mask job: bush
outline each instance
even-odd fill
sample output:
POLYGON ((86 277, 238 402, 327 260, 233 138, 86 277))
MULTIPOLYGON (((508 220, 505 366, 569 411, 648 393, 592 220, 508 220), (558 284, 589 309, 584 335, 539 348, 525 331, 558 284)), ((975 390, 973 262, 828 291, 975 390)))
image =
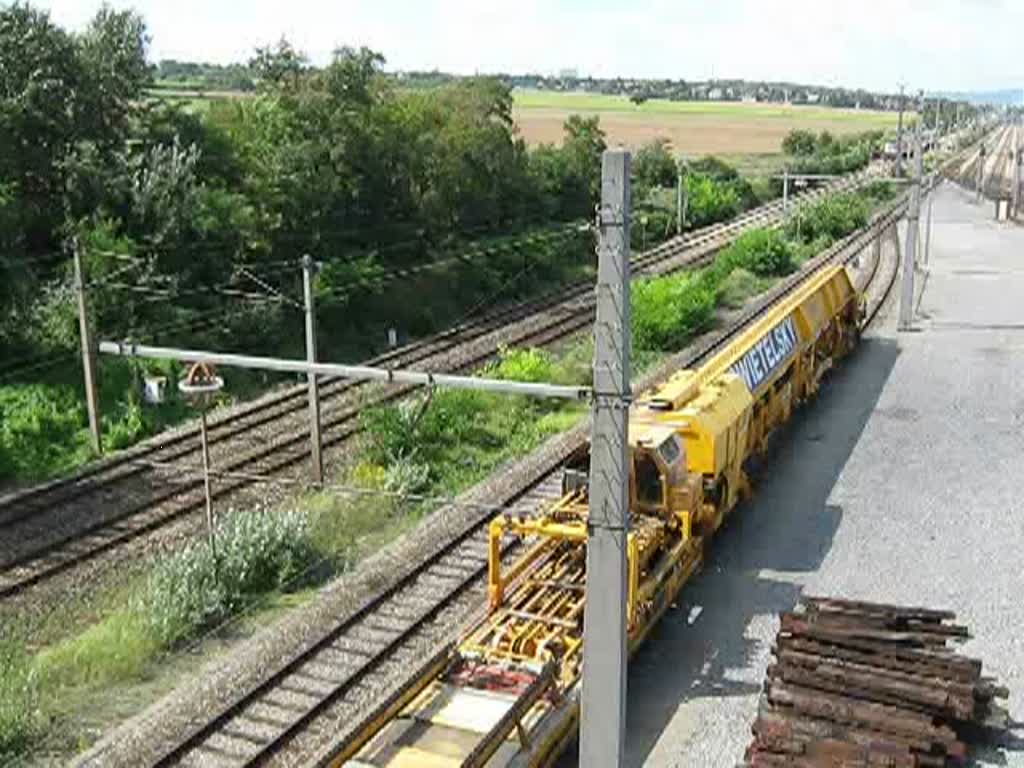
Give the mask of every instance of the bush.
POLYGON ((81 462, 92 455, 88 440, 85 406, 73 388, 65 385, 31 384, 17 384, 0 387, 0 480, 16 477, 29 480, 39 479, 61 472, 81 462))
POLYGON ((707 155, 688 164, 689 173, 706 176, 717 182, 726 182, 738 180, 741 176, 735 168, 724 161, 712 155, 707 155))
POLYGON ((549 352, 539 348, 522 348, 514 349, 502 346, 499 351, 499 361, 486 369, 483 375, 499 379, 530 382, 550 382, 555 379, 554 362, 549 352))
POLYGON ((634 347, 640 350, 674 350, 680 348, 690 337, 710 324, 714 317, 715 303, 715 293, 700 281, 687 274, 680 274, 638 281, 632 286, 632 335, 634 347))
POLYGON ((817 143, 816 138, 812 132, 800 129, 793 129, 786 137, 783 141, 782 146, 783 150, 786 154, 798 156, 806 156, 813 155, 817 148, 817 143))
POLYGON ((445 446, 479 436, 477 419, 492 401, 485 393, 467 390, 439 390, 431 394, 424 394, 395 404, 370 409, 361 416, 361 424, 368 438, 367 459, 373 463, 385 467, 401 458, 414 459, 418 462, 431 465, 445 446))
POLYGON ((790 237, 806 242, 822 239, 835 241, 866 225, 871 213, 871 204, 868 198, 855 192, 830 196, 812 205, 801 207, 787 225, 787 232, 790 237))
POLYGON ((713 265, 705 271, 702 277, 703 282, 716 292, 721 290, 723 284, 735 269, 744 269, 759 277, 769 277, 787 274, 795 269, 795 260, 792 245, 779 230, 755 229, 744 234, 731 245, 720 253, 713 265))
POLYGON ((198 542, 159 564, 144 587, 133 599, 132 611, 145 619, 149 633, 162 648, 172 647, 236 611, 254 596, 281 587, 299 575, 316 554, 307 517, 300 513, 265 514, 254 512, 237 512, 227 515, 218 527, 216 559, 207 542, 198 542))
POLYGON ((668 140, 663 138, 657 138, 641 147, 637 152, 633 160, 632 169, 633 176, 638 186, 642 188, 666 187, 675 186, 677 182, 677 165, 668 148, 669 144, 668 140))
POLYGON ((730 248, 730 257, 733 261, 734 266, 748 270, 754 274, 763 277, 784 275, 792 272, 795 267, 792 249, 782 232, 772 229, 755 229, 741 236, 730 248))
POLYGON ((690 173, 686 179, 688 201, 687 212, 687 225, 692 228, 697 228, 735 217, 742 209, 741 200, 735 189, 728 183, 716 181, 712 177, 699 173, 690 173))

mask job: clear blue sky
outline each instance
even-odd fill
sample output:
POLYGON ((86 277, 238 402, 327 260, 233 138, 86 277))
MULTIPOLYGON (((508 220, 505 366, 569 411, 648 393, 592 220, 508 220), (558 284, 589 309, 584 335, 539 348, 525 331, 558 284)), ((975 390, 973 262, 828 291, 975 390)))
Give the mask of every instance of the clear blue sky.
MULTIPOLYGON (((152 37, 152 57, 228 62, 248 59, 253 48, 285 35, 316 62, 324 62, 338 44, 367 45, 386 54, 389 69, 438 69, 462 73, 503 71, 552 73, 573 67, 582 74, 704 79, 710 76, 789 80, 892 90, 899 81, 930 90, 985 89, 1024 86, 1024 58, 1016 54, 1024 24, 1024 0, 624 0, 614 3, 604 0, 284 0, 113 0, 114 7, 135 7, 148 21, 152 37)), ((97 9, 101 0, 33 0, 63 25, 78 29, 97 9)))

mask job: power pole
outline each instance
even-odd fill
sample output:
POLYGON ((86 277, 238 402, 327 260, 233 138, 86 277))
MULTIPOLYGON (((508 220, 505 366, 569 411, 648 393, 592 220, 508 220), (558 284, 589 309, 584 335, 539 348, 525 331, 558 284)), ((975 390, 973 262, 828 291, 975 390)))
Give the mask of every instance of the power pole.
POLYGON ((1022 157, 1020 135, 1021 128, 1019 124, 1015 129, 1014 164, 1014 172, 1012 196, 1012 217, 1017 218, 1020 203, 1021 169, 1022 157))
POLYGON ((921 134, 922 126, 919 120, 915 132, 915 173, 912 181, 906 243, 906 247, 902 260, 902 287, 898 327, 901 332, 911 330, 913 318, 914 284, 914 272, 916 267, 917 243, 920 216, 921 188, 923 166, 921 134))
POLYGON ((677 166, 677 195, 676 206, 677 210, 676 223, 676 235, 678 236, 682 234, 685 227, 685 218, 688 201, 688 197, 685 186, 685 175, 686 167, 684 158, 679 158, 677 166))
POLYGON ((630 389, 630 154, 621 148, 605 151, 602 164, 602 193, 599 221, 597 304, 595 335, 593 418, 590 457, 588 542, 587 547, 580 765, 589 768, 618 768, 622 762, 625 730, 627 643, 626 635, 628 506, 629 500, 628 416, 630 389))
MULTIPOLYGON (((324 479, 323 468, 318 381, 315 373, 307 373, 311 445, 312 476, 315 483, 322 484, 324 479)), ((305 255, 302 260, 303 273, 306 349, 307 362, 317 362, 316 341, 316 320, 313 287, 313 280, 315 272, 315 265, 310 255, 305 255)))
POLYGON ((788 168, 783 169, 783 217, 788 218, 788 208, 789 186, 789 177, 788 168))
POLYGON ((93 450, 98 454, 102 453, 101 416, 96 377, 97 367, 96 346, 93 339, 87 301, 87 279, 79 242, 76 237, 72 242, 75 280, 78 305, 80 334, 85 391, 90 429, 93 450))
POLYGON ((976 185, 976 202, 980 203, 983 195, 984 168, 986 157, 986 148, 984 144, 982 144, 979 150, 979 158, 976 185))
POLYGON ((928 195, 928 204, 926 230, 923 263, 928 264, 930 256, 930 247, 932 227, 933 210, 933 206, 935 190, 933 188, 928 195))
POLYGON ((904 84, 900 84, 898 126, 896 148, 896 158, 895 175, 899 178, 903 173, 903 123, 904 99, 904 84))

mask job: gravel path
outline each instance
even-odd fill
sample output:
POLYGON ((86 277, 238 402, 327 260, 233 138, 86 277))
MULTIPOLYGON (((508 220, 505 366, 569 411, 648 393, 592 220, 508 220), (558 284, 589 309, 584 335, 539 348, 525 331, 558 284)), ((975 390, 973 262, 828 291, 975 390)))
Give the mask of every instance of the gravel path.
MULTIPOLYGON (((1024 582, 1018 564, 1024 541, 1019 488, 1024 450, 1024 270, 1019 257, 1024 248, 1024 230, 990 221, 991 205, 975 206, 971 194, 949 184, 937 192, 930 271, 921 296, 918 333, 896 334, 893 310, 810 406, 777 439, 753 500, 741 508, 720 536, 704 571, 684 593, 631 665, 626 766, 728 766, 738 761, 747 742, 779 612, 791 608, 803 592, 952 608, 976 635, 964 648, 1011 689, 1010 713, 1024 720, 1024 582)), ((980 757, 977 766, 1024 766, 1024 751, 994 752, 980 757)))

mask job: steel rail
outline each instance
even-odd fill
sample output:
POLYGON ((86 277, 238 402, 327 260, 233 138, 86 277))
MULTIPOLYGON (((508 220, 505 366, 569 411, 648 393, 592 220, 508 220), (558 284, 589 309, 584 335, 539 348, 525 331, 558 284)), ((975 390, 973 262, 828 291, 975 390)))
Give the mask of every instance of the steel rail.
MULTIPOLYGON (((185 500, 174 509, 161 512, 158 506, 190 493, 201 487, 201 481, 193 479, 176 484, 137 504, 10 560, 0 567, 0 599, 12 596, 158 529, 202 507, 203 499, 185 500)), ((665 243, 637 257, 637 276, 661 274, 704 264, 734 239, 735 235, 757 224, 780 225, 781 203, 774 203, 699 235, 665 243)), ((565 316, 555 316, 545 325, 518 338, 503 337, 501 342, 542 346, 554 344, 584 329, 592 322, 593 302, 592 288, 580 286, 579 306, 569 308, 565 316)), ((259 461, 271 460, 270 472, 279 473, 305 460, 308 435, 304 423, 299 430, 230 463, 228 470, 240 469, 259 461)), ((324 420, 324 448, 338 446, 358 433, 355 421, 367 403, 342 410, 339 414, 324 420)), ((813 199, 859 185, 871 177, 861 172, 827 188, 807 193, 803 200, 813 199)), ((115 479, 123 479, 149 470, 138 454, 128 451, 124 458, 123 471, 115 479)), ((417 388, 411 385, 397 387, 372 399, 371 406, 387 403, 405 396, 417 388)), ((497 346, 454 366, 454 370, 470 370, 492 359, 497 346)), ((247 483, 234 482, 219 486, 214 496, 220 498, 246 487, 247 483)), ((294 395, 300 401, 292 411, 305 410, 305 389, 294 395)), ((250 423, 233 430, 232 434, 243 434, 253 428, 250 423)), ((195 447, 174 453, 172 461, 191 453, 195 447)), ((279 418, 275 415, 259 420, 263 423, 279 418)), ((99 483, 92 490, 102 490, 106 484, 99 483)), ((72 493, 82 493, 83 489, 69 488, 72 493)), ((346 382, 348 390, 354 388, 355 382, 346 382)), ((564 295, 558 306, 567 304, 564 295)))
MULTIPOLYGON (((64 477, 0 496, 0 526, 13 524, 28 518, 42 507, 102 486, 125 479, 145 471, 137 460, 167 450, 175 450, 172 455, 161 460, 173 460, 199 450, 199 428, 191 426, 149 440, 64 477), (124 471, 88 487, 82 483, 102 473, 124 471)), ((369 359, 364 364, 372 366, 410 366, 493 332, 510 322, 522 320, 571 300, 586 296, 592 289, 592 284, 580 282, 526 301, 505 306, 487 313, 482 317, 369 359)), ((225 416, 210 422, 211 445, 305 409, 307 392, 303 386, 296 386, 237 407, 225 416)), ((721 222, 670 240, 637 256, 632 266, 638 275, 666 260, 742 231, 761 222, 777 218, 782 204, 774 201, 726 222, 721 222)), ((322 381, 321 402, 325 403, 364 384, 359 382, 329 378, 322 381)), ((808 200, 822 194, 823 190, 812 190, 799 199, 808 200)))

